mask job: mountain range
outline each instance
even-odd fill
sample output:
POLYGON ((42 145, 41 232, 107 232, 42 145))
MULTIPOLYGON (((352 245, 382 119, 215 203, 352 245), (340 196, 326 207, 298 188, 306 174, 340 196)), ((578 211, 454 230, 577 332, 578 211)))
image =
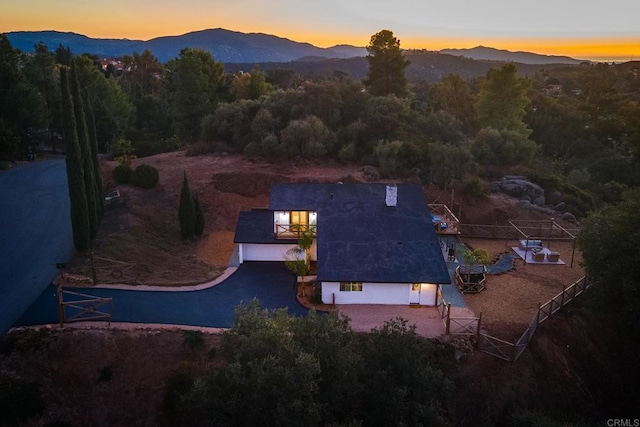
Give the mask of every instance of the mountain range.
POLYGON ((327 48, 320 48, 307 43, 296 42, 285 38, 259 33, 242 33, 219 28, 192 32, 178 36, 159 37, 147 41, 123 39, 96 39, 75 33, 51 31, 22 31, 5 33, 13 46, 25 52, 32 52, 35 45, 41 41, 48 46, 50 50, 54 50, 61 44, 77 54, 86 53, 94 54, 102 58, 115 58, 136 52, 141 53, 148 48, 162 63, 178 57, 181 50, 186 47, 199 48, 209 51, 218 62, 231 63, 290 62, 303 57, 334 58, 346 58, 366 55, 366 48, 344 45, 327 48))
MULTIPOLYGON (((180 50, 186 47, 201 48, 210 52, 216 60, 225 63, 283 63, 300 60, 317 62, 328 59, 342 59, 367 56, 366 48, 342 44, 327 48, 322 48, 272 35, 257 33, 244 33, 218 28, 192 32, 178 36, 159 37, 147 41, 123 39, 98 39, 75 33, 52 31, 21 31, 5 33, 12 46, 26 52, 33 52, 36 44, 43 41, 53 52, 59 45, 68 46, 73 53, 90 53, 103 58, 116 58, 136 52, 140 53, 147 49, 162 62, 178 57, 180 50)), ((477 60, 514 62, 526 64, 577 64, 581 61, 567 57, 542 55, 526 52, 514 52, 479 46, 472 49, 441 49, 440 54, 459 56, 477 60)))

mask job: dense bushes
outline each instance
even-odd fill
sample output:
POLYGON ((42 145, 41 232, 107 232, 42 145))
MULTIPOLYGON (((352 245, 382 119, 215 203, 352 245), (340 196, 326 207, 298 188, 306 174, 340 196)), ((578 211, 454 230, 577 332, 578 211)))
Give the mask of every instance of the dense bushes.
POLYGON ((121 164, 116 166, 112 172, 112 177, 117 184, 127 184, 130 182, 132 173, 133 173, 133 169, 127 165, 121 164))
POLYGON ((143 164, 138 166, 134 171, 130 166, 124 164, 120 164, 112 171, 112 177, 117 184, 129 184, 143 188, 149 189, 155 187, 159 181, 159 174, 157 169, 152 166, 143 164))
POLYGON ((350 328, 347 320, 334 313, 318 316, 314 311, 303 317, 289 316, 285 310, 270 312, 260 309, 257 301, 237 309, 235 326, 223 335, 223 350, 229 363, 220 370, 195 377, 181 368, 169 381, 166 404, 167 413, 177 425, 443 425, 445 421, 444 403, 453 393, 453 384, 444 373, 454 366, 452 348, 419 337, 405 321, 397 319, 366 335, 355 334, 350 328))
POLYGON ((159 174, 156 168, 149 165, 143 164, 136 167, 136 168, 131 175, 130 182, 133 185, 144 188, 149 189, 154 187, 158 183, 159 179, 159 174))

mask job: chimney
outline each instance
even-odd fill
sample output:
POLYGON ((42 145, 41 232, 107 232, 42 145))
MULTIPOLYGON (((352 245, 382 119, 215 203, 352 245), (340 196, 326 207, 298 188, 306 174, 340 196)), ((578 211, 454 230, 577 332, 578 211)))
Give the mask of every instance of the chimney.
POLYGON ((397 186, 393 185, 387 185, 386 188, 386 196, 385 198, 386 206, 393 207, 397 206, 397 186))

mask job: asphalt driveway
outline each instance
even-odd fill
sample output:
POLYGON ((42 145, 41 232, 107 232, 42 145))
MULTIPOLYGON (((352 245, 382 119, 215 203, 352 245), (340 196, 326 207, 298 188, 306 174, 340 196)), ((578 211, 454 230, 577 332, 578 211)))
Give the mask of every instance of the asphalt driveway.
MULTIPOLYGON (((114 312, 113 321, 119 322, 190 325, 195 326, 228 328, 232 326, 234 321, 234 307, 242 303, 247 303, 257 297, 261 306, 268 309, 287 308, 290 314, 304 316, 308 310, 297 302, 295 290, 295 277, 285 266, 283 262, 248 262, 241 265, 238 270, 221 283, 207 289, 195 291, 144 291, 95 288, 78 289, 77 291, 95 296, 113 298, 114 312)), ((55 287, 49 286, 19 319, 14 326, 58 323, 55 287)))
POLYGON ((4 172, 0 173, 0 334, 5 333, 20 316, 51 282, 57 273, 56 263, 66 261, 72 253, 73 247, 69 201, 66 179, 66 167, 63 159, 25 164, 4 172))

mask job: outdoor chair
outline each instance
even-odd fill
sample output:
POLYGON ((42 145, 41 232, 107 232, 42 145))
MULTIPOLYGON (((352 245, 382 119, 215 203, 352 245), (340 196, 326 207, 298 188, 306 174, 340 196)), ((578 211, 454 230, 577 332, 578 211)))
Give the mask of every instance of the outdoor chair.
POLYGON ((537 262, 544 262, 545 256, 544 252, 534 252, 532 255, 534 261, 537 262))
POLYGON ((559 253, 557 252, 550 252, 546 255, 548 263, 549 262, 558 262, 559 260, 559 253))

